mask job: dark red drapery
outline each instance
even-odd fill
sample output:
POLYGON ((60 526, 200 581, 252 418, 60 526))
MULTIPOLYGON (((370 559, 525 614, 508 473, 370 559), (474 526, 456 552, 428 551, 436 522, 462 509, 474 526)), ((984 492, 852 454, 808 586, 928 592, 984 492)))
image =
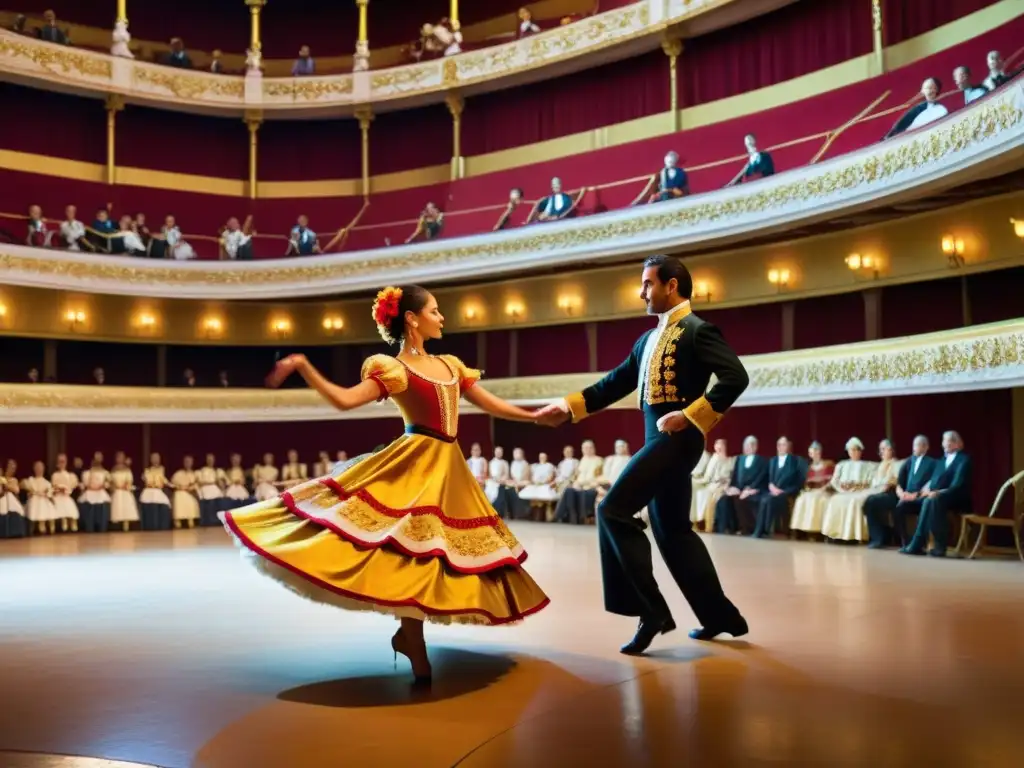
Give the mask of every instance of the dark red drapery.
POLYGON ((995 3, 998 0, 883 0, 884 37, 887 47, 924 33, 995 3))

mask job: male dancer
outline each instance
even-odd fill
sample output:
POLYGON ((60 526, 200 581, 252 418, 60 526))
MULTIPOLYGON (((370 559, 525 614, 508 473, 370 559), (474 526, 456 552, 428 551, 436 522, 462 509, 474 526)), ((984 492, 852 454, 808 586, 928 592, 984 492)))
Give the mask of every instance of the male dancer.
POLYGON ((606 611, 641 618, 635 637, 620 650, 627 654, 642 654, 657 635, 675 630, 675 624, 654 577, 650 543, 636 514, 647 506, 652 530, 666 564, 703 627, 690 631, 690 638, 708 641, 725 632, 737 638, 749 631, 745 620, 724 594, 709 553, 689 522, 692 471, 702 454, 705 436, 749 384, 746 370, 717 328, 691 314, 692 277, 677 258, 658 255, 644 261, 641 293, 649 314, 659 315, 658 327, 643 334, 623 363, 594 385, 538 412, 538 423, 553 426, 578 421, 623 399, 637 389, 645 421, 645 445, 631 460, 598 507, 599 536, 606 611), (712 372, 718 379, 714 387, 706 391, 712 372))

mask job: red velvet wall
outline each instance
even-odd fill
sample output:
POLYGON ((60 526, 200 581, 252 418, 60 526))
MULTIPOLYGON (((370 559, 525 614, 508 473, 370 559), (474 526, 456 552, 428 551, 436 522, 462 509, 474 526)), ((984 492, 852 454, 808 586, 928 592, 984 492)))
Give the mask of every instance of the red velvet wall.
POLYGON ((240 180, 248 179, 248 130, 243 121, 236 118, 212 117, 129 105, 117 118, 117 164, 122 166, 170 171, 240 180))
POLYGON ((1015 267, 994 272, 971 275, 968 280, 968 292, 972 323, 979 324, 1015 319, 1024 316, 1024 267, 1015 267))
POLYGON ((42 380, 44 357, 44 341, 37 339, 9 337, 0 338, 0 346, 3 350, 0 356, 0 382, 27 383, 27 373, 32 367, 37 369, 42 380))
POLYGON ((357 121, 353 119, 322 120, 265 121, 259 129, 258 140, 258 178, 262 181, 284 181, 330 179, 361 179, 361 133, 357 121))
POLYGON ((747 307, 717 310, 703 310, 698 303, 693 309, 704 319, 718 326, 727 340, 739 355, 745 355, 777 352, 782 349, 782 303, 772 303, 747 307))
POLYGON ((66 384, 90 384, 94 383, 93 370, 98 367, 104 368, 106 385, 127 386, 155 386, 157 382, 157 350, 156 345, 82 341, 57 341, 57 381, 66 384))
POLYGON ((143 426, 139 424, 105 424, 101 425, 73 423, 65 425, 65 440, 64 451, 71 461, 74 457, 81 457, 87 466, 96 450, 102 452, 108 469, 113 465, 115 453, 120 450, 125 451, 127 457, 131 458, 134 471, 137 477, 148 464, 148 456, 143 456, 143 426))
POLYGON ((627 358, 641 335, 656 325, 656 320, 652 317, 644 315, 638 317, 598 322, 597 329, 598 348, 597 359, 598 370, 603 371, 611 370, 627 358))
POLYGON ((587 337, 585 324, 578 323, 570 325, 517 329, 518 343, 517 374, 521 376, 528 376, 587 371, 589 358, 587 337))
POLYGON ((453 120, 445 104, 436 104, 398 112, 386 112, 375 116, 370 131, 370 172, 375 175, 450 163, 453 147, 453 120))
POLYGON ((36 460, 45 459, 46 453, 46 426, 41 424, 15 424, 5 423, 0 434, 0 458, 3 464, 2 472, 8 459, 14 459, 18 464, 18 477, 29 477, 32 473, 32 465, 36 460))
POLYGON ((106 116, 103 101, 45 91, 0 82, 0 101, 6 114, 17 114, 18 118, 0 120, 0 149, 11 150, 96 163, 106 163, 106 116))
POLYGON ((885 45, 892 45, 924 33, 995 3, 998 0, 883 0, 885 45))
POLYGON ((863 341, 865 337, 865 308, 863 294, 858 292, 806 299, 794 302, 794 348, 799 349, 819 347, 863 341))
POLYGON ((889 338, 951 329, 963 326, 963 307, 961 291, 961 278, 956 277, 940 280, 885 287, 882 291, 882 337, 889 338))
POLYGON ((510 357, 512 340, 511 332, 506 330, 485 331, 486 358, 482 363, 486 375, 491 378, 502 378, 511 375, 510 357))

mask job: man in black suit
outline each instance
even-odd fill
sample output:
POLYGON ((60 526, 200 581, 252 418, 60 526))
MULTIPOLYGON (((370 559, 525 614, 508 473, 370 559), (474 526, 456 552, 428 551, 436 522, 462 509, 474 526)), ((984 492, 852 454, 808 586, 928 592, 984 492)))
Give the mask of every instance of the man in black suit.
POLYGON ((892 516, 894 535, 902 548, 907 544, 906 516, 910 514, 919 515, 923 501, 922 491, 931 479, 936 460, 927 455, 930 446, 927 436, 919 435, 913 440, 913 454, 903 464, 899 472, 896 489, 869 496, 865 501, 864 509, 869 529, 869 550, 884 547, 888 526, 888 516, 892 516))
POLYGON ((645 260, 640 294, 651 314, 658 315, 658 327, 642 335, 624 362, 597 383, 538 412, 538 423, 554 426, 571 419, 576 422, 619 401, 637 389, 645 423, 645 444, 632 458, 598 506, 599 538, 606 611, 641 619, 634 638, 620 650, 628 654, 644 653, 656 636, 676 629, 669 608, 654 577, 650 543, 636 514, 646 506, 654 537, 670 572, 703 626, 690 632, 692 639, 709 640, 724 632, 738 637, 749 631, 745 620, 725 595, 708 551, 690 524, 691 473, 704 451, 705 437, 749 384, 747 372, 718 329, 691 313, 692 278, 685 266, 676 258, 656 255, 645 260), (707 389, 712 373, 718 378, 711 390, 707 389))
POLYGON ((767 538, 771 536, 780 520, 786 520, 790 507, 790 503, 802 489, 806 478, 806 467, 800 458, 792 455, 792 442, 786 437, 780 437, 777 442, 777 455, 768 465, 768 484, 767 493, 758 493, 761 501, 757 514, 757 520, 753 533, 754 538, 767 538))
POLYGON ((953 511, 964 513, 969 512, 971 501, 971 462, 969 456, 963 452, 963 443, 958 433, 950 430, 943 435, 944 458, 936 461, 931 478, 921 495, 924 499, 916 530, 912 539, 900 552, 905 554, 924 555, 929 533, 934 538, 934 546, 927 554, 936 557, 945 557, 948 544, 949 529, 948 514, 953 511))
POLYGON ((759 446, 757 438, 749 435, 743 442, 743 455, 736 459, 729 485, 716 503, 714 533, 734 533, 738 531, 745 535, 753 534, 755 521, 761 502, 768 491, 768 461, 757 453, 759 446))

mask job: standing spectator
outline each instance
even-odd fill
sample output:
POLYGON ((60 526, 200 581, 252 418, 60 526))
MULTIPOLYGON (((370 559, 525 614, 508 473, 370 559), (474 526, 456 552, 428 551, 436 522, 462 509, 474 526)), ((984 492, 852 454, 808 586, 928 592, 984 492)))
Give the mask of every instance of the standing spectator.
POLYGON ((240 227, 237 217, 231 217, 227 222, 221 234, 221 259, 253 260, 252 244, 252 237, 255 233, 252 228, 253 218, 250 214, 246 219, 244 224, 240 227))
POLYGON ((65 212, 66 216, 60 227, 60 232, 68 250, 75 251, 86 250, 91 251, 96 250, 86 237, 86 229, 83 223, 77 220, 77 208, 73 205, 68 205, 65 212))
POLYGON ((219 49, 215 49, 212 53, 212 58, 209 71, 214 74, 223 74, 224 72, 223 65, 221 60, 222 56, 222 51, 219 49))
POLYGON ((41 40, 61 45, 69 45, 69 36, 67 32, 58 28, 57 24, 56 13, 52 10, 46 10, 43 15, 44 22, 44 26, 37 30, 37 36, 41 40))
POLYGON ((291 230, 289 237, 289 244, 285 256, 298 255, 309 255, 321 253, 317 234, 310 229, 308 216, 300 215, 297 220, 297 224, 291 230))
POLYGON ((167 59, 167 65, 173 67, 185 69, 193 69, 193 64, 185 49, 182 39, 178 37, 173 37, 170 42, 171 51, 167 59))
POLYGON ((315 62, 311 54, 309 46, 303 45, 300 49, 299 54, 293 65, 291 73, 293 77, 304 76, 310 76, 315 74, 315 62))
POLYGON ((32 205, 29 209, 29 216, 27 229, 26 244, 32 247, 50 247, 54 233, 48 226, 43 217, 41 207, 37 205, 32 205))
POLYGON ((1001 54, 997 49, 989 52, 987 59, 987 63, 989 70, 989 75, 983 83, 984 87, 991 91, 996 89, 1010 80, 1004 69, 1005 63, 1001 54))

